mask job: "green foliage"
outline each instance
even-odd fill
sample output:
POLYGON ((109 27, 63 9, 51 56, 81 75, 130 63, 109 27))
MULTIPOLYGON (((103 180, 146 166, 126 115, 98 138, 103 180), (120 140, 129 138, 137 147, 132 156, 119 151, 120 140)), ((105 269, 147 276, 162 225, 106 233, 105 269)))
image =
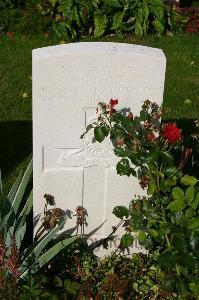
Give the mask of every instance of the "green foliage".
POLYGON ((189 24, 189 16, 184 15, 184 11, 175 11, 171 5, 166 6, 163 0, 133 0, 129 1, 113 0, 51 0, 41 1, 43 0, 29 0, 27 1, 0 1, 0 30, 7 31, 27 32, 32 33, 45 31, 46 32, 54 31, 59 38, 70 38, 75 39, 91 35, 98 38, 104 35, 116 35, 121 36, 125 34, 132 33, 139 37, 145 36, 150 33, 154 33, 159 36, 166 32, 187 30, 186 24, 189 24))
MULTIPOLYGON (((19 274, 19 279, 24 279, 28 277, 29 273, 35 273, 51 260, 62 250, 67 247, 79 238, 79 236, 70 237, 60 240, 56 240, 56 235, 59 230, 63 228, 65 221, 64 217, 60 219, 59 224, 50 230, 48 233, 41 237, 33 243, 30 242, 30 246, 24 250, 22 248, 22 244, 25 234, 29 230, 27 227, 27 219, 32 209, 33 204, 32 197, 32 192, 28 195, 28 186, 32 177, 32 160, 31 160, 23 176, 20 174, 16 180, 9 193, 5 198, 1 187, 0 208, 0 236, 5 243, 7 249, 5 254, 8 258, 12 253, 13 241, 17 251, 19 251, 19 263, 17 266, 17 271, 19 274), (49 248, 48 245, 50 241, 54 241, 54 245, 49 248)), ((2 188, 2 183, 0 179, 1 184, 0 185, 2 188)))
POLYGON ((87 1, 73 0, 65 0, 49 1, 45 2, 37 0, 37 6, 41 14, 49 17, 53 23, 52 28, 58 36, 64 38, 69 37, 73 39, 83 36, 92 35, 97 38, 105 34, 117 34, 134 33, 138 36, 143 36, 150 32, 160 34, 164 33, 165 29, 166 20, 164 16, 165 14, 165 8, 162 0, 150 1, 152 0, 146 0, 136 1, 138 0, 129 1, 111 0, 113 1, 101 0, 91 0, 87 1))
POLYGON ((8 195, 5 197, 1 193, 0 204, 0 233, 4 238, 8 247, 11 247, 11 236, 15 235, 17 245, 19 250, 26 231, 26 219, 30 212, 32 208, 32 191, 28 197, 25 195, 27 188, 32 176, 32 160, 28 166, 23 176, 20 174, 16 180, 8 195), (23 201, 25 196, 25 202, 23 201))
POLYGON ((117 218, 123 219, 124 217, 127 218, 128 218, 129 214, 128 208, 124 206, 118 206, 114 208, 113 213, 117 218))
MULTIPOLYGON (((143 105, 139 117, 135 116, 130 112, 125 113, 122 111, 113 110, 119 101, 111 99, 109 104, 99 102, 98 108, 98 122, 91 125, 98 128, 105 125, 109 127, 110 134, 108 136, 111 140, 114 147, 114 152, 120 159, 117 165, 117 170, 118 174, 128 176, 132 175, 137 177, 142 188, 147 190, 147 197, 139 197, 131 201, 129 207, 118 206, 113 210, 113 214, 121 220, 125 229, 125 233, 121 239, 119 249, 123 252, 131 246, 134 240, 134 236, 136 233, 140 245, 144 246, 154 258, 154 264, 156 268, 160 268, 164 278, 161 287, 164 292, 174 293, 181 299, 192 299, 198 292, 198 288, 197 284, 199 271, 199 254, 197 250, 199 243, 199 187, 198 180, 194 175, 183 174, 183 169, 192 152, 185 148, 182 144, 182 134, 175 124, 170 123, 162 125, 160 122, 161 110, 156 104, 146 100, 143 105), (166 276, 170 277, 169 273, 172 273, 172 280, 167 283, 166 276), (136 172, 130 172, 135 169, 136 166, 136 172)), ((136 290, 137 286, 135 283, 134 287, 136 290)))
POLYGON ((111 1, 103 0, 90 0, 86 1, 78 0, 49 0, 45 1, 37 0, 24 2, 19 5, 14 5, 11 3, 8 5, 2 4, 3 9, 1 15, 3 22, 3 31, 12 31, 25 32, 27 29, 29 32, 42 31, 49 31, 53 30, 60 38, 70 38, 75 39, 84 36, 92 35, 97 38, 105 34, 120 34, 132 33, 140 37, 152 32, 159 34, 165 33, 167 22, 165 16, 166 9, 163 4, 163 0, 150 1, 152 0, 128 1, 115 0, 111 1))

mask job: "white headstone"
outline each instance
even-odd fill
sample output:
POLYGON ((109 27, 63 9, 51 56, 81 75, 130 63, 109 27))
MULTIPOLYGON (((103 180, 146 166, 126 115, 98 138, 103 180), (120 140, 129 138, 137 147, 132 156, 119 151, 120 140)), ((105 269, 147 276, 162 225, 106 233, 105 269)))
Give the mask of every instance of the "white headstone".
MULTIPOLYGON (((166 60, 162 50, 129 44, 94 42, 90 43, 78 43, 54 46, 33 50, 33 160, 34 212, 35 216, 43 212, 44 202, 44 194, 52 194, 55 198, 57 207, 70 210, 75 214, 76 206, 82 206, 86 209, 88 214, 87 218, 88 226, 84 228, 86 234, 103 224, 97 232, 91 237, 92 241, 105 237, 112 231, 112 226, 117 224, 118 220, 112 215, 113 208, 117 205, 128 205, 133 196, 142 192, 136 179, 117 175, 115 169, 116 161, 108 140, 101 144, 92 142, 92 133, 88 134, 84 140, 80 140, 80 135, 84 132, 87 125, 95 117, 97 102, 102 101, 109 102, 110 98, 119 99, 118 108, 130 107, 134 114, 138 114, 144 101, 148 99, 161 105, 163 100, 166 60)), ((76 226, 76 216, 67 220, 66 229, 76 226)))

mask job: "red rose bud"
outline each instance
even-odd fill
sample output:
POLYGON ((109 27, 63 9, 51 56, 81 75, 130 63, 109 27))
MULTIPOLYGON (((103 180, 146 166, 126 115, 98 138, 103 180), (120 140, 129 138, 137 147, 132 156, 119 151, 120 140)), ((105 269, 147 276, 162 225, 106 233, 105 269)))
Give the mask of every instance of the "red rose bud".
POLYGON ((179 128, 177 128, 175 124, 169 123, 167 123, 164 127, 164 128, 161 134, 164 139, 167 140, 169 144, 173 144, 181 140, 182 138, 182 136, 179 128))
POLYGON ((128 117, 127 115, 128 119, 132 120, 134 117, 132 112, 129 112, 128 117))
POLYGON ((110 106, 113 107, 118 104, 118 99, 113 100, 115 99, 111 99, 110 102, 110 106))

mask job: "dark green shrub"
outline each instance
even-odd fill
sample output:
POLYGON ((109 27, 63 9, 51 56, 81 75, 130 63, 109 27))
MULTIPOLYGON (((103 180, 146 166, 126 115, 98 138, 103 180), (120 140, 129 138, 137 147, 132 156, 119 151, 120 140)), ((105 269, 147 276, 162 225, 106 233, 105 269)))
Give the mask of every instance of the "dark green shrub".
POLYGON ((112 140, 115 155, 120 159, 116 168, 118 174, 122 176, 133 176, 138 178, 141 188, 146 190, 146 196, 133 199, 128 207, 118 206, 113 211, 114 215, 122 221, 125 228, 125 233, 121 239, 119 248, 123 252, 132 245, 136 234, 140 244, 149 250, 149 255, 156 256, 154 263, 156 267, 161 269, 164 274, 161 288, 169 293, 178 295, 178 299, 198 299, 199 295, 199 255, 198 251, 199 243, 199 188, 198 179, 183 172, 185 165, 192 155, 192 149, 183 146, 183 137, 180 129, 174 123, 161 124, 160 119, 162 112, 156 103, 146 100, 143 105, 139 116, 134 116, 132 112, 117 111, 115 107, 119 101, 111 99, 108 104, 102 102, 98 103, 97 113, 98 121, 87 126, 87 131, 92 130, 96 142, 101 142, 108 137, 112 140))

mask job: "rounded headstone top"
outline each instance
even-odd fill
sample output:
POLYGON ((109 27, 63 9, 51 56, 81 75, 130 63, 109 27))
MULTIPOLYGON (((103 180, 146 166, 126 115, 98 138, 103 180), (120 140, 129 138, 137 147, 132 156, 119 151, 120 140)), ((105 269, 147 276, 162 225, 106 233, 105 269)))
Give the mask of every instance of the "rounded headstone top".
POLYGON ((57 56, 69 55, 74 54, 86 54, 90 55, 103 54, 108 54, 115 55, 119 54, 136 55, 146 56, 155 58, 160 59, 165 59, 165 55, 161 49, 144 46, 137 45, 133 44, 122 43, 108 42, 80 42, 78 43, 72 43, 59 45, 40 48, 33 50, 33 60, 38 60, 52 57, 57 56))

